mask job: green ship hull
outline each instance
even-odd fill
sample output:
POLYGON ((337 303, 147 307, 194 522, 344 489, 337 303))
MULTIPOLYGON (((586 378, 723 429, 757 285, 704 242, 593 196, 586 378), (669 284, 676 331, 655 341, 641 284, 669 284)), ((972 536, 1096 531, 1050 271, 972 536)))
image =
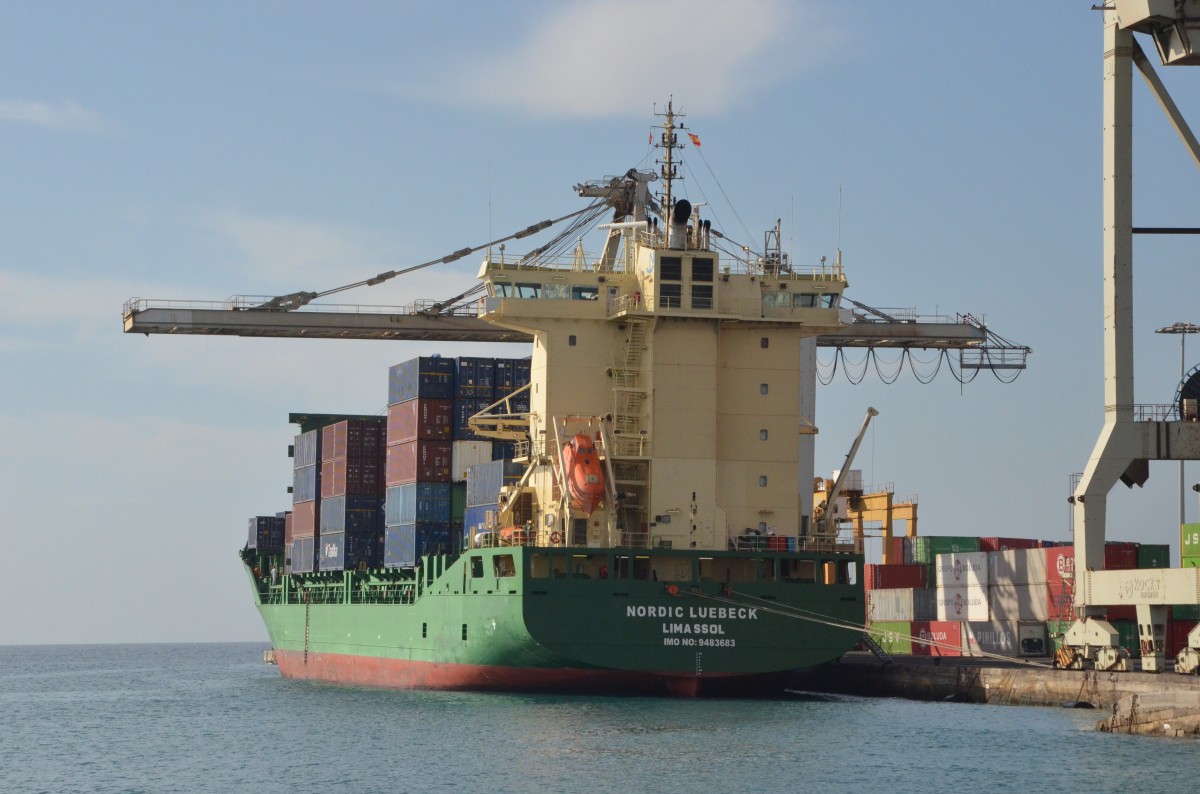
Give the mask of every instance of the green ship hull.
POLYGON ((846 583, 863 562, 857 555, 751 551, 731 552, 565 548, 502 547, 471 550, 458 557, 428 557, 414 570, 347 571, 271 578, 253 571, 269 570, 271 558, 244 555, 247 570, 283 676, 362 687, 742 696, 781 692, 793 672, 836 658, 858 642, 864 606, 862 585, 846 583))

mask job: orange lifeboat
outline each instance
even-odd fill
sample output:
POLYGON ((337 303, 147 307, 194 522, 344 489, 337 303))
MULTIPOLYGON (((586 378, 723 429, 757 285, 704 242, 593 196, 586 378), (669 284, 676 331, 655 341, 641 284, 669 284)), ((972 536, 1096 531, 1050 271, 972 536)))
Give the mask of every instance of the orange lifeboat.
POLYGON ((577 434, 564 446, 563 453, 567 489, 571 499, 571 506, 589 517, 605 498, 605 486, 603 472, 600 460, 592 439, 584 434, 577 434))
POLYGON ((510 526, 500 530, 499 536, 501 545, 520 546, 526 545, 529 541, 529 533, 524 527, 510 526))

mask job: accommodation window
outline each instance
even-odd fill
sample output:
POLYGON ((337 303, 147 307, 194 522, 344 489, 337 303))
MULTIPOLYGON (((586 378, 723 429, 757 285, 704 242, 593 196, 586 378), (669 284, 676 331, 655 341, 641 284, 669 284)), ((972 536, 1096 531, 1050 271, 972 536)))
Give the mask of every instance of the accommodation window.
POLYGON ((576 335, 568 335, 568 342, 569 346, 576 346, 577 340, 576 335))
POLYGON ((768 483, 768 479, 766 475, 759 475, 759 487, 766 487, 768 483))
POLYGON ((768 395, 768 384, 762 383, 760 386, 760 395, 768 395))
POLYGON ((760 346, 763 350, 769 348, 769 337, 762 337, 760 340, 760 346))
POLYGON ((659 306, 662 308, 680 308, 682 288, 680 284, 665 284, 659 283, 659 306))
POLYGON ((467 624, 462 624, 461 629, 461 637, 464 642, 468 639, 468 631, 467 624))
POLYGON ((682 258, 675 256, 665 256, 660 259, 659 281, 682 281, 682 258))
POLYGON ((768 429, 760 429, 759 436, 760 440, 764 441, 768 439, 768 429))

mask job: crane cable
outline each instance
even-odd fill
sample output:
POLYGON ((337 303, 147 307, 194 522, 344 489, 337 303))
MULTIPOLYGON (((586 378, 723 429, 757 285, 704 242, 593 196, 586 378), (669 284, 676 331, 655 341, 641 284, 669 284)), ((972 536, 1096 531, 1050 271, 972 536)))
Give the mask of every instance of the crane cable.
MULTIPOLYGON (((865 633, 869 633, 869 625, 835 619, 819 613, 788 605, 762 606, 759 600, 749 601, 738 601, 733 598, 707 594, 693 590, 689 593, 695 597, 740 607, 747 607, 752 604, 755 609, 767 613, 814 623, 840 629, 865 633)), ((972 652, 972 656, 1008 662, 1039 668, 1050 668, 1050 666, 1039 662, 982 651, 972 652)), ((961 655, 963 650, 960 644, 943 643, 927 638, 923 638, 888 631, 899 638, 919 643, 925 646, 955 651, 961 655)), ((747 599, 756 597, 728 589, 729 596, 737 595, 747 599)))
POLYGON ((545 220, 531 225, 520 231, 480 245, 464 248, 437 259, 398 270, 387 271, 365 280, 327 290, 322 292, 298 292, 276 297, 253 308, 258 310, 275 311, 291 311, 301 307, 316 299, 362 286, 374 286, 395 277, 434 265, 449 263, 468 255, 491 246, 511 240, 521 239, 541 231, 565 220, 593 211, 599 202, 595 202, 586 207, 553 220, 545 220))

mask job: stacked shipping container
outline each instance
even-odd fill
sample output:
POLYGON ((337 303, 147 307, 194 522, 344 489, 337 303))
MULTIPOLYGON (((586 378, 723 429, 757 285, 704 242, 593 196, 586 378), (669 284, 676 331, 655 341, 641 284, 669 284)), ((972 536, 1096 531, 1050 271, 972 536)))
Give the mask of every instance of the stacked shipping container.
POLYGON ((381 564, 383 551, 383 515, 386 419, 347 419, 325 427, 322 432, 322 454, 319 559, 320 570, 339 570, 362 567, 376 567, 381 564))
MULTIPOLYGON (((1074 547, 1016 538, 929 537, 925 538, 892 538, 887 553, 890 560, 906 560, 908 564, 866 565, 867 619, 872 637, 891 653, 920 655, 995 654, 1010 656, 1043 656, 1054 652, 1049 638, 1064 631, 1073 621, 1074 547), (926 638, 933 644, 921 644, 920 639, 926 638)), ((1166 567, 1170 548, 1155 544, 1108 543, 1104 551, 1107 570, 1166 567)), ((1186 634, 1200 617, 1200 607, 1174 607, 1167 647, 1172 658, 1186 642, 1186 634)), ((1110 608, 1107 618, 1118 632, 1124 646, 1136 652, 1138 644, 1136 616, 1132 607, 1110 608)), ((1200 525, 1196 526, 1195 548, 1200 554, 1200 525)))
POLYGON ((388 408, 384 564, 390 567, 411 567, 423 554, 450 551, 451 474, 456 361, 439 357, 421 357, 393 366, 389 374, 389 404, 388 408))
POLYGON ((305 573, 317 571, 316 562, 317 539, 319 534, 319 509, 322 435, 320 430, 311 430, 295 437, 294 450, 293 489, 293 509, 290 551, 284 568, 290 572, 305 573))

